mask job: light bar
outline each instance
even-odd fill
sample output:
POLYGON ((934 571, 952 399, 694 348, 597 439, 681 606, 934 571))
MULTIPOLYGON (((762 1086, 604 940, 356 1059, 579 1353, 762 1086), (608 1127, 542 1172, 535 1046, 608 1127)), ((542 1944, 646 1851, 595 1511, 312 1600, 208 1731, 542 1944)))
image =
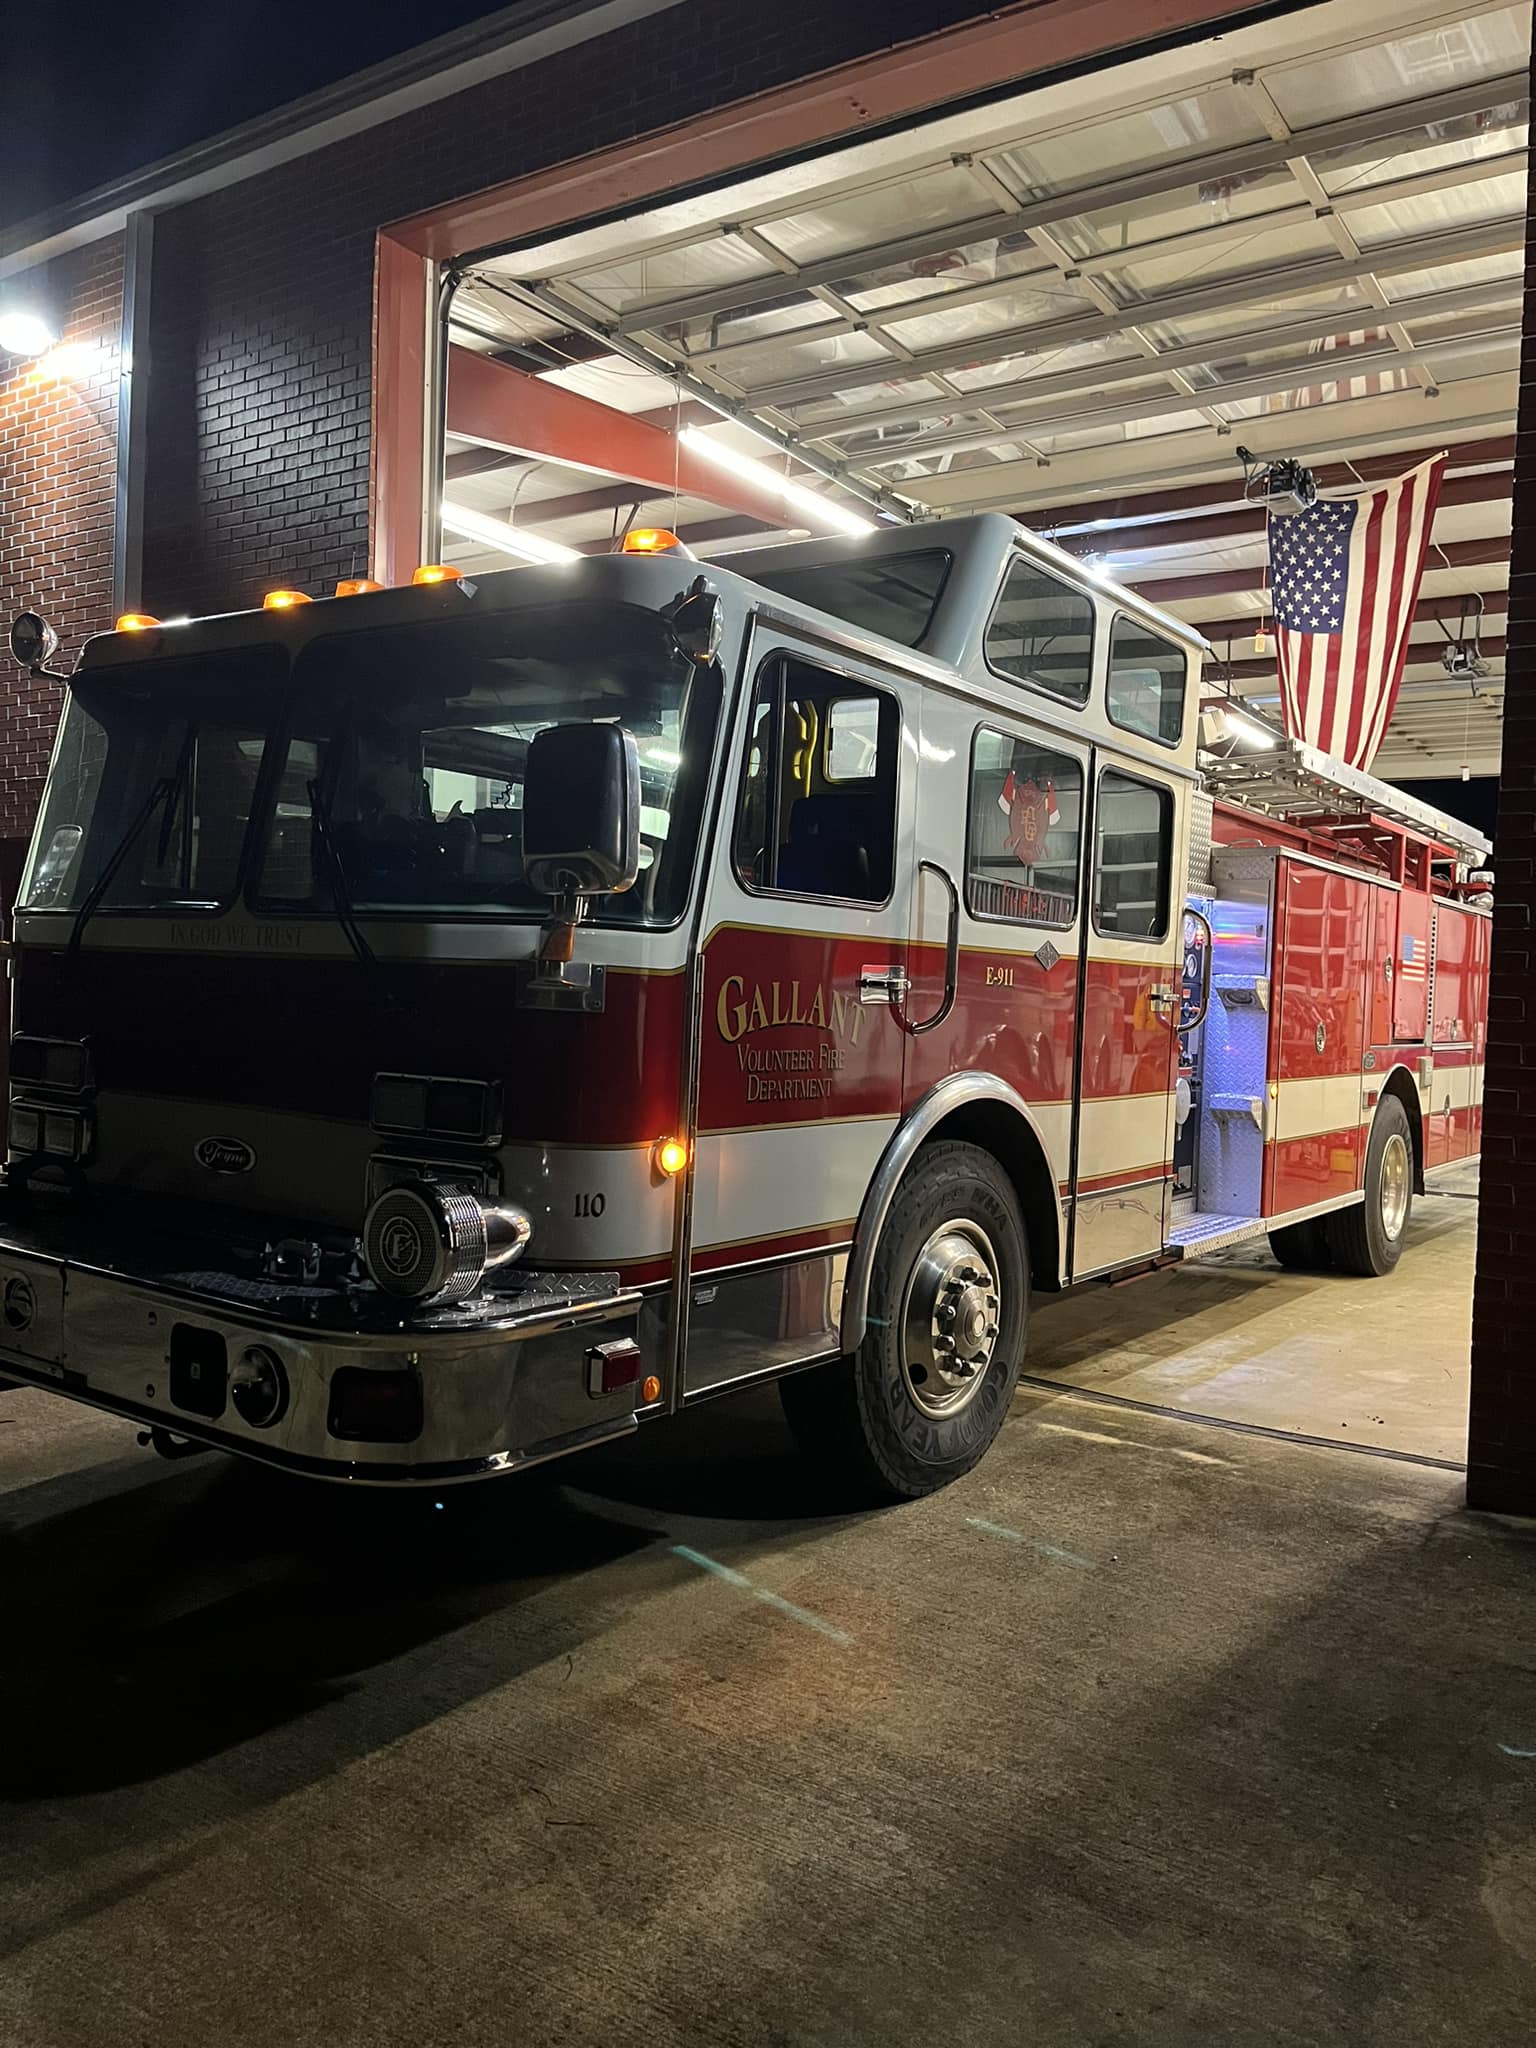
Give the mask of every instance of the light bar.
POLYGON ((462 538, 477 541, 527 562, 550 564, 582 559, 579 552, 495 517, 444 501, 441 507, 441 523, 445 530, 462 538))
POLYGON ((876 531, 875 522, 851 511, 799 483, 785 477, 752 457, 743 456, 697 428, 684 428, 678 439, 690 450, 758 488, 779 494, 790 506, 807 513, 834 530, 855 536, 876 531))

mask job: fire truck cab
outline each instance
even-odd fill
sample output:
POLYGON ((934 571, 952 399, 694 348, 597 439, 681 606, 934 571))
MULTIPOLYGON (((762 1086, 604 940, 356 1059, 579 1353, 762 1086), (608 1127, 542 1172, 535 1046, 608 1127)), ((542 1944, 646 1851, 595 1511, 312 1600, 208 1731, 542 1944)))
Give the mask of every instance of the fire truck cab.
MULTIPOLYGON (((1202 698, 1200 636, 1000 515, 694 561, 682 550, 606 556, 98 636, 74 673, 15 919, 8 1161, 0 1222, 0 1362, 8 1375, 140 1422, 167 1452, 204 1444, 322 1478, 439 1485, 551 1459, 755 1378, 776 1375, 800 1441, 873 1496, 917 1496, 974 1465, 999 1428, 1024 1357, 1030 1297, 1268 1232, 1282 1260, 1387 1271, 1426 1170, 1477 1150, 1487 952, 1477 835, 1202 698)), ((38 665, 35 619, 12 647, 38 665)))

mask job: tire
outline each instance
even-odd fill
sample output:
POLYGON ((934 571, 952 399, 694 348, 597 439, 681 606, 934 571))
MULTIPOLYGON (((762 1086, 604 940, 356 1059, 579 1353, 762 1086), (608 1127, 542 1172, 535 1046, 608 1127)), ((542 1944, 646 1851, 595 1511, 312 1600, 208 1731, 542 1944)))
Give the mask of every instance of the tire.
POLYGON ((780 1382, 783 1412, 803 1452, 844 1492, 868 1501, 914 1500, 945 1486, 975 1466, 995 1438, 1007 1414, 1023 1358, 1028 1310, 1029 1260, 1024 1226, 1013 1187, 993 1155, 967 1143, 941 1142, 921 1148, 893 1201, 874 1255, 866 1336, 854 1354, 780 1382))
POLYGON ((1332 1264, 1332 1257, 1325 1226, 1327 1218, 1313 1218, 1297 1224, 1281 1227, 1268 1233, 1269 1245, 1279 1264, 1288 1269, 1306 1271, 1324 1270, 1332 1264))
POLYGON ((1342 1272, 1365 1277, 1379 1277, 1393 1271, 1400 1258, 1412 1205, 1413 1149, 1409 1118, 1402 1104, 1391 1095, 1380 1102, 1372 1126, 1368 1148, 1363 1202, 1323 1218, 1335 1266, 1342 1272))

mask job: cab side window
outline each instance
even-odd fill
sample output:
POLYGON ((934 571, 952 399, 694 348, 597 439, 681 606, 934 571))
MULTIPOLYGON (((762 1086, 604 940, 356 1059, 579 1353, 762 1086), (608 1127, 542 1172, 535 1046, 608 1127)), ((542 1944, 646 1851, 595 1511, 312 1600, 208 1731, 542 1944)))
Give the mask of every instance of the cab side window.
POLYGON ((1077 706, 1087 702, 1092 672, 1095 608, 1092 599, 1041 570, 1025 556, 1016 555, 1009 569, 985 636, 985 660, 994 671, 1077 706))
POLYGON ((1036 742, 980 726, 973 737, 966 875, 967 907, 973 917, 1066 927, 1076 918, 1083 776, 1078 760, 1036 742))
POLYGON ((1183 728, 1188 659, 1184 649, 1126 615, 1115 618, 1111 634, 1106 706, 1112 724, 1170 746, 1179 744, 1183 728))
POLYGON ((900 715, 894 696, 787 655, 772 658, 760 673, 751 710, 733 848, 737 877, 750 890, 876 903, 888 900, 893 883, 900 715))
POLYGON ((1167 933, 1173 830, 1173 800, 1169 789, 1108 769, 1100 778, 1096 813, 1093 910, 1095 927, 1102 935, 1159 939, 1167 933))

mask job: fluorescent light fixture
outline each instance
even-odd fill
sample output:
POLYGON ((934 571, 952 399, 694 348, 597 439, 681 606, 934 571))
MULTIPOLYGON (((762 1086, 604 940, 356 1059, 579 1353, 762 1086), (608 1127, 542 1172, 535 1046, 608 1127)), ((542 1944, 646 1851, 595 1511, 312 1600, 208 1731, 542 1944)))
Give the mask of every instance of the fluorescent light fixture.
POLYGON ((862 535, 876 531, 875 521, 850 511, 750 457, 744 456, 710 437, 701 429, 685 428, 678 437, 684 446, 760 489, 777 493, 787 504, 810 515, 823 524, 850 535, 862 535))
POLYGON ((1226 724, 1230 735, 1241 740, 1254 747, 1265 750, 1273 748, 1277 742, 1276 734, 1258 720, 1241 711, 1225 705, 1223 711, 1226 724))
POLYGON ((24 306, 0 310, 0 352, 16 356, 34 358, 42 355, 58 343, 59 335, 43 315, 24 306))
POLYGON ((445 530, 461 538, 476 541, 527 562, 546 564, 574 561, 582 558, 578 551, 489 515, 445 501, 441 507, 441 522, 445 530))

